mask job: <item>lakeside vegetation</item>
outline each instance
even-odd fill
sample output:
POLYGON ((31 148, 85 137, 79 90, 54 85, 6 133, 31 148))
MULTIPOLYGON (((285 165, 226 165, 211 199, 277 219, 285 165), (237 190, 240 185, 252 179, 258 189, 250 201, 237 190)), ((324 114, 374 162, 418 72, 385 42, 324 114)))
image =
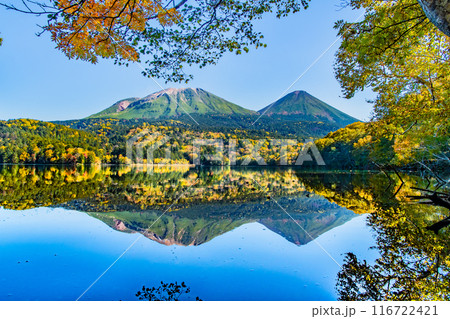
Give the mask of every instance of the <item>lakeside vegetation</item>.
MULTIPOLYGON (((149 135, 157 133, 170 139, 154 153, 154 164, 194 164, 194 155, 193 144, 196 139, 210 140, 215 139, 224 140, 223 157, 223 161, 210 161, 207 155, 216 154, 216 150, 213 146, 202 150, 201 163, 205 165, 229 165, 231 154, 238 165, 242 164, 251 153, 253 147, 262 140, 259 154, 267 165, 274 166, 283 164, 293 165, 304 145, 304 139, 296 140, 290 135, 284 137, 278 132, 274 134, 263 130, 250 131, 238 129, 216 130, 198 130, 180 121, 170 120, 164 125, 151 124, 144 121, 127 121, 108 119, 71 121, 68 126, 33 120, 23 119, 19 120, 0 121, 0 163, 29 164, 65 164, 69 165, 114 164, 129 164, 133 161, 126 157, 126 143, 128 139, 143 132, 149 135), (289 139, 291 145, 286 146, 286 154, 282 151, 280 146, 274 145, 270 140, 289 139), (232 140, 237 140, 235 153, 230 153, 228 149, 232 140), (170 150, 171 155, 170 159, 166 159, 166 150, 170 150)), ((328 168, 335 169, 377 169, 381 167, 390 168, 418 168, 421 161, 432 167, 442 171, 446 169, 444 153, 448 155, 449 135, 425 141, 432 149, 424 147, 422 143, 415 143, 411 140, 407 141, 403 135, 399 136, 395 134, 380 136, 374 131, 377 126, 371 123, 356 122, 314 141, 328 168), (441 158, 435 158, 435 154, 441 154, 441 158), (406 143, 415 147, 404 147, 406 143)), ((318 167, 315 163, 305 162, 304 167, 318 167)), ((254 157, 249 164, 257 164, 254 157)))
MULTIPOLYGON (((148 123, 147 121, 127 121, 108 119, 71 121, 68 126, 33 120, 22 119, 20 120, 0 121, 0 163, 27 164, 68 164, 72 165, 81 164, 129 164, 134 160, 126 157, 126 144, 129 139, 143 132, 149 135, 156 133, 169 138, 168 142, 154 153, 154 164, 192 164, 194 159, 193 148, 194 141, 200 139, 206 140, 219 139, 224 141, 224 160, 219 162, 208 161, 207 156, 214 153, 214 148, 209 147, 202 155, 202 164, 209 165, 227 165, 230 160, 230 155, 234 156, 238 165, 244 161, 247 156, 251 154, 252 147, 263 140, 260 150, 260 155, 268 165, 280 165, 282 152, 279 147, 270 145, 270 140, 276 140, 284 137, 277 131, 273 133, 263 130, 249 130, 226 128, 197 129, 176 120, 169 120, 165 125, 148 123), (231 140, 237 140, 235 153, 231 154, 227 151, 231 140), (170 160, 165 158, 166 150, 170 150, 171 154, 170 160)), ((286 162, 290 163, 295 161, 303 144, 301 140, 295 142, 293 135, 288 135, 292 145, 287 146, 286 162)), ((312 127, 315 123, 309 123, 312 127)))

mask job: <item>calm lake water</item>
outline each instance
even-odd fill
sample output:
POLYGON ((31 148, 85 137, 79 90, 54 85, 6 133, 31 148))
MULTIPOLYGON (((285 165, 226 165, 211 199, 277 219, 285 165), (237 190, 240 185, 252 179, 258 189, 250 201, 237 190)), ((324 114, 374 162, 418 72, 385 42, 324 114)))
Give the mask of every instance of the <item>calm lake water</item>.
MULTIPOLYGON (((85 293, 80 300, 137 300, 136 294, 143 286, 156 287, 162 282, 185 282, 192 291, 181 298, 192 301, 197 296, 204 300, 333 300, 337 299, 336 280, 346 254, 351 252, 372 264, 380 255, 380 251, 370 248, 376 245, 377 231, 367 220, 378 202, 388 206, 401 205, 397 181, 390 181, 384 174, 339 172, 304 172, 291 169, 225 169, 201 170, 183 167, 163 167, 145 171, 131 168, 77 168, 0 166, 0 300, 75 300, 85 293), (86 291, 115 261, 117 261, 90 289, 86 291)), ((404 176, 411 185, 421 184, 421 179, 404 176)), ((404 206, 417 216, 417 206, 404 206)))

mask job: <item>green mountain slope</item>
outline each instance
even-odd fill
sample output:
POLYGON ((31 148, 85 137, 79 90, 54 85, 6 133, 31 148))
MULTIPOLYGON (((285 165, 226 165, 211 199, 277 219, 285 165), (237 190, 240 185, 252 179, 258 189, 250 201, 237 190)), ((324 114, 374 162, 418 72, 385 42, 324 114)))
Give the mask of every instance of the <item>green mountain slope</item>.
POLYGON ((132 98, 119 101, 107 109, 88 118, 105 118, 128 119, 154 119, 166 117, 177 117, 186 114, 205 114, 242 115, 247 115, 256 114, 256 112, 243 108, 233 103, 227 101, 202 89, 194 89, 190 88, 182 89, 173 89, 173 88, 154 93, 141 99, 132 98))
POLYGON ((257 112, 273 118, 288 119, 298 121, 319 121, 331 123, 335 123, 340 126, 345 126, 358 120, 338 110, 304 91, 294 91, 268 106, 257 112))

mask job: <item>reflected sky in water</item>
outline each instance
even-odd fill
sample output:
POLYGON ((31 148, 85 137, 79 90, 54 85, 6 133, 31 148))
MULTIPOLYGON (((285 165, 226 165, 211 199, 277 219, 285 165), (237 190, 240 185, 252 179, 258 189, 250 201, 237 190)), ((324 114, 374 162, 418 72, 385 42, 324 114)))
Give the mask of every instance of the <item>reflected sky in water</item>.
MULTIPOLYGON (((166 246, 137 234, 120 232, 112 229, 102 222, 84 213, 57 208, 40 208, 20 212, 0 210, 0 235, 2 262, 0 266, 0 300, 75 300, 138 236, 142 237, 110 271, 84 296, 83 300, 136 300, 135 293, 143 286, 156 286, 161 282, 185 281, 193 290, 187 299, 197 296, 205 300, 332 300, 336 298, 334 287, 339 266, 314 242, 298 246, 256 222, 245 224, 210 241, 198 246, 166 246)), ((368 249, 373 243, 372 235, 365 225, 365 216, 358 216, 345 224, 335 228, 318 237, 317 241, 340 264, 344 253, 350 251, 369 257, 377 253, 368 249)))

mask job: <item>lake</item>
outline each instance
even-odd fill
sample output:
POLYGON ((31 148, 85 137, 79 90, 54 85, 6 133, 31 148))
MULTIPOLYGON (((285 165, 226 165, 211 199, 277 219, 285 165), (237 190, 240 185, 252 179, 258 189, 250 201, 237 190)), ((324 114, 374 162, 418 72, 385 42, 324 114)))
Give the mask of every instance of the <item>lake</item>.
MULTIPOLYGON (((204 300, 337 300, 344 293, 351 295, 352 284, 338 284, 338 272, 357 282, 356 275, 347 271, 342 273, 342 266, 350 266, 348 252, 372 265, 386 255, 387 243, 404 237, 404 251, 398 251, 398 258, 432 258, 427 240, 447 240, 449 234, 436 234, 422 229, 443 217, 446 211, 406 201, 407 195, 418 193, 411 187, 424 185, 425 181, 418 177, 403 175, 404 185, 394 175, 365 172, 313 172, 290 168, 202 169, 183 167, 156 167, 152 168, 106 167, 75 168, 28 166, 0 166, 0 300, 137 300, 136 293, 143 287, 158 287, 162 283, 185 282, 191 292, 182 295, 181 300, 195 300, 196 296, 204 300), (394 209, 412 220, 417 229, 392 225, 403 218, 399 213, 379 214, 394 209)), ((393 261, 385 271, 396 272, 393 261)), ((421 269, 410 267, 420 276, 421 269)))

